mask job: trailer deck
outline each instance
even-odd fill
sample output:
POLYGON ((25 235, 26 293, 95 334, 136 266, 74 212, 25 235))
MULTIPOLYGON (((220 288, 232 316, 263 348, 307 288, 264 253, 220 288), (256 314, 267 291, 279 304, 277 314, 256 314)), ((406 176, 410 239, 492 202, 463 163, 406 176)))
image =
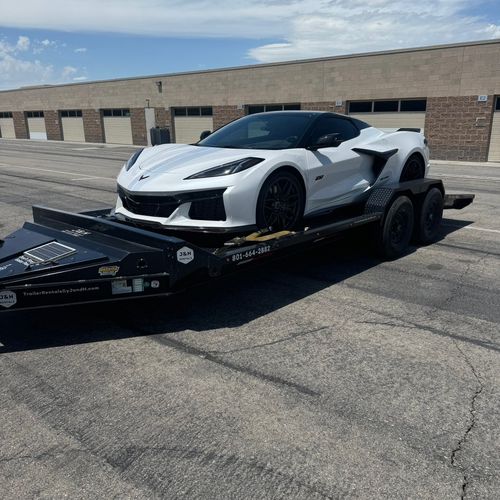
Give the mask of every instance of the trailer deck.
MULTIPOLYGON (((246 264, 278 256, 286 252, 323 241, 351 229, 363 226, 371 227, 371 238, 387 239, 387 224, 393 224, 396 231, 402 224, 387 220, 389 210, 396 199, 410 198, 415 209, 415 221, 421 218, 426 195, 435 187, 444 195, 440 208, 463 208, 473 201, 474 195, 445 195, 441 180, 423 179, 373 190, 364 203, 327 214, 310 221, 300 230, 275 232, 263 231, 249 235, 230 236, 215 245, 211 242, 205 246, 199 235, 179 237, 162 231, 140 228, 115 218, 111 209, 80 213, 73 213, 37 206, 33 207, 33 222, 26 222, 23 227, 0 242, 0 311, 6 311, 168 295, 194 284, 198 284, 234 271, 246 264)), ((399 251, 400 244, 393 254, 385 254, 393 258, 399 251)), ((390 238, 399 238, 397 231, 390 238)))

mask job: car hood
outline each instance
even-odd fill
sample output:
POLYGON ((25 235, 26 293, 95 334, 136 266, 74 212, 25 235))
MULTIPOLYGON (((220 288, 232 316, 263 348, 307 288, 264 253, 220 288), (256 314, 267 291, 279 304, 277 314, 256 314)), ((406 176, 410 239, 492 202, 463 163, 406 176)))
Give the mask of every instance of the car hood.
POLYGON ((266 150, 238 149, 221 148, 186 145, 170 144, 146 149, 142 152, 132 170, 139 170, 143 173, 154 174, 170 174, 184 177, 233 161, 248 157, 256 157, 266 159, 277 156, 280 151, 266 150))

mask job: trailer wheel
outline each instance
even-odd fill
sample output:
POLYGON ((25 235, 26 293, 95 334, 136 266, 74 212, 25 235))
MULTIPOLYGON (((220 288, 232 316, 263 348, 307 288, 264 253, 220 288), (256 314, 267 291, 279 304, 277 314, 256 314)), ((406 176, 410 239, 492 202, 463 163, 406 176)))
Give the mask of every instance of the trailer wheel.
POLYGON ((400 196, 395 199, 387 212, 382 225, 378 229, 377 245, 379 254, 384 258, 389 259, 393 259, 401 255, 407 247, 410 241, 413 232, 414 220, 414 211, 412 201, 406 196, 400 196))
POLYGON ((428 191, 423 202, 417 227, 416 239, 421 244, 426 245, 435 241, 437 237, 442 219, 443 209, 443 196, 440 190, 434 187, 428 191))

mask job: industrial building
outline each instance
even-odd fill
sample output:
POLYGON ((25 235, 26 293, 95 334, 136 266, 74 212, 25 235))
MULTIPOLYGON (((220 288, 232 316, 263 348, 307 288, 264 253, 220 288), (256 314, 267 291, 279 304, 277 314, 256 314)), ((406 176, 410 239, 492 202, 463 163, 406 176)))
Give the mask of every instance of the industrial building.
POLYGON ((212 130, 248 113, 286 109, 321 110, 350 114, 378 127, 417 127, 424 130, 434 159, 478 161, 500 161, 500 39, 484 41, 341 56, 213 70, 60 85, 49 85, 0 91, 0 136, 6 138, 31 139, 142 145, 150 143, 149 130, 153 127, 168 128, 172 141, 186 143, 197 141, 202 130, 212 130))

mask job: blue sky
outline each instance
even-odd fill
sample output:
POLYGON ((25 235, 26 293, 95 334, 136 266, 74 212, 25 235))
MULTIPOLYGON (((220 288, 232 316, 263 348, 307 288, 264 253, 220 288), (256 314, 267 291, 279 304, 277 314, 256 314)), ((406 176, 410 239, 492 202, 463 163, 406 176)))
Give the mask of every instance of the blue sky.
POLYGON ((205 69, 277 61, 464 41, 500 38, 500 11, 496 0, 430 0, 420 3, 410 0, 151 0, 26 0, 19 2, 0 0, 0 89, 48 83, 60 83, 205 69))

